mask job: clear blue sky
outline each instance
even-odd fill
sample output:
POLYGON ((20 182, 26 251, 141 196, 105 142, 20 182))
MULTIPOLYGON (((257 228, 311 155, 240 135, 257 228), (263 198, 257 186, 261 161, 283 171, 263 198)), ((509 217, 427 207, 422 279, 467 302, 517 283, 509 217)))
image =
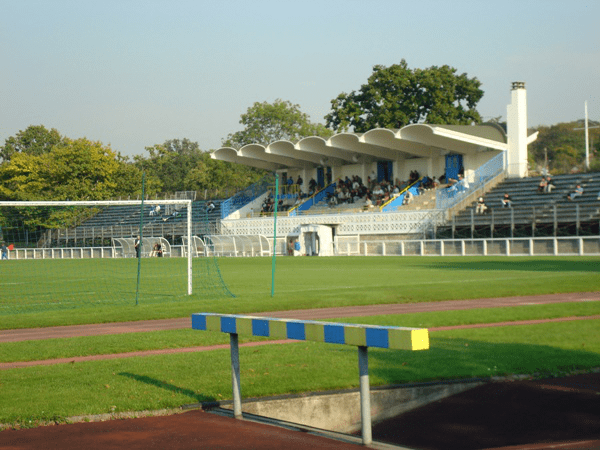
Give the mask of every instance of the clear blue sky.
POLYGON ((600 0, 417 1, 383 0, 305 1, 77 0, 0 0, 0 142, 31 125, 41 124, 71 138, 85 137, 108 144, 124 155, 147 154, 143 148, 175 138, 197 141, 203 150, 217 149, 228 134, 240 130, 239 118, 254 102, 273 101, 279 98, 299 104, 312 121, 324 123, 323 116, 330 111, 330 101, 340 93, 360 89, 376 64, 388 66, 405 59, 411 68, 449 65, 480 80, 485 94, 477 109, 486 118, 506 115, 512 81, 526 81, 530 126, 547 125, 584 118, 584 101, 588 101, 590 119, 600 120, 600 0))

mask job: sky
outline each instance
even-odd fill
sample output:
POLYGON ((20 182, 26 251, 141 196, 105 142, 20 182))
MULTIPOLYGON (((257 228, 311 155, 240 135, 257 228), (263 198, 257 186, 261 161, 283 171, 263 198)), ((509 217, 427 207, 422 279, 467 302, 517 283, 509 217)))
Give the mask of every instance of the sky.
POLYGON ((405 59, 410 69, 448 65, 481 81, 484 95, 477 107, 484 120, 500 116, 505 120, 512 81, 526 82, 529 127, 583 119, 586 100, 590 120, 600 120, 600 0, 452 0, 368 0, 275 1, 199 0, 0 0, 0 143, 31 125, 43 125, 73 139, 84 137, 107 145, 124 156, 149 155, 145 148, 176 138, 198 142, 203 151, 218 149, 228 134, 241 130, 240 117, 255 103, 283 99, 299 105, 314 123, 325 123, 324 116, 331 111, 331 100, 343 92, 357 91, 366 83, 374 65, 390 66, 405 59))

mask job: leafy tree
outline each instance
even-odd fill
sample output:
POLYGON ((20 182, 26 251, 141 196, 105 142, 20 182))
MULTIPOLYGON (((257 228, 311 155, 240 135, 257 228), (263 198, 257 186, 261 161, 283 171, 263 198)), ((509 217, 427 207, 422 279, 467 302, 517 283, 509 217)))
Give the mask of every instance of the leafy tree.
POLYGON ((134 157, 136 166, 141 170, 161 188, 163 192, 190 191, 234 189, 242 189, 255 182, 262 177, 262 172, 248 167, 228 163, 211 159, 210 154, 200 150, 198 143, 183 139, 172 139, 145 149, 150 153, 149 159, 139 156, 134 157))
POLYGON ((134 157, 137 166, 152 178, 156 179, 164 192, 172 192, 184 190, 189 190, 185 183, 185 179, 189 170, 197 165, 203 155, 197 142, 193 142, 187 139, 172 139, 145 149, 151 154, 148 159, 138 156, 134 157))
POLYGON ((332 110, 326 117, 327 127, 337 131, 347 131, 352 128, 356 132, 365 132, 374 128, 400 128, 411 123, 452 124, 464 124, 479 123, 482 119, 475 108, 483 95, 480 81, 475 78, 469 78, 466 74, 456 75, 456 69, 445 65, 440 67, 434 66, 424 69, 408 69, 407 62, 403 59, 400 63, 387 67, 380 65, 374 66, 372 74, 358 92, 342 93, 335 99, 331 101, 332 110))
POLYGON ((21 130, 16 135, 6 139, 4 146, 0 147, 0 157, 5 161, 9 161, 14 153, 25 153, 38 156, 50 152, 53 147, 61 142, 63 138, 56 129, 47 130, 43 125, 31 125, 25 131, 21 130))
POLYGON ((140 180, 136 184, 141 192, 141 172, 128 164, 108 147, 104 147, 100 142, 92 142, 84 138, 73 140, 64 138, 48 152, 40 154, 34 154, 27 152, 20 152, 13 154, 10 160, 0 165, 0 197, 7 200, 106 200, 122 195, 131 195, 132 179, 140 180))
MULTIPOLYGON (((541 126, 536 129, 539 133, 538 138, 528 148, 530 166, 543 168, 547 154, 549 170, 556 172, 554 173, 568 172, 574 167, 584 168, 585 155, 585 135, 583 131, 574 129, 584 127, 583 119, 575 122, 561 123, 549 126, 541 126)), ((591 128, 589 132, 590 138, 590 166, 595 167, 593 159, 600 148, 600 129, 591 128)), ((599 122, 589 121, 589 127, 598 126, 599 122)))
POLYGON ((265 102, 255 102, 241 117, 240 124, 245 125, 243 130, 229 134, 223 142, 224 146, 238 148, 250 144, 260 144, 265 145, 278 140, 286 140, 295 142, 305 137, 314 136, 331 137, 331 131, 321 124, 315 124, 310 121, 309 116, 301 111, 299 105, 278 99, 272 104, 265 102))

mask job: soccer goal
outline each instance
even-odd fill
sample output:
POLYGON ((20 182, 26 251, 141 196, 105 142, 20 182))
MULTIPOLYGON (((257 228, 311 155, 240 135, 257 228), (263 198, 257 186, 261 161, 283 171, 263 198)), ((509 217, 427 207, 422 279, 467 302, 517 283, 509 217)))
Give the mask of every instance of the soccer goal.
POLYGON ((232 295, 220 276, 220 272, 209 266, 218 264, 215 259, 196 264, 197 252, 191 251, 193 221, 200 228, 207 215, 197 211, 194 215, 192 199, 167 200, 0 202, 0 239, 7 245, 7 260, 2 260, 0 268, 4 288, 0 292, 0 313, 29 312, 48 309, 58 309, 108 303, 137 304, 139 295, 140 303, 151 303, 186 299, 193 295, 221 297, 232 295))

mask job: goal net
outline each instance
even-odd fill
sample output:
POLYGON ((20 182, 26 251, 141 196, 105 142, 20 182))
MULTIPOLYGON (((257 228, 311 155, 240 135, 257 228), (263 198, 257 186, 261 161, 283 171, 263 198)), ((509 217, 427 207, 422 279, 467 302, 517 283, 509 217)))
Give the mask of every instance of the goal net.
POLYGON ((194 232, 202 232, 208 229, 208 215, 201 203, 188 200, 132 200, 127 201, 79 202, 0 202, 0 239, 3 243, 0 275, 3 279, 0 294, 0 314, 75 308, 94 305, 113 304, 131 305, 193 300, 199 298, 220 298, 233 296, 222 279, 216 259, 203 253, 190 251, 194 232))

